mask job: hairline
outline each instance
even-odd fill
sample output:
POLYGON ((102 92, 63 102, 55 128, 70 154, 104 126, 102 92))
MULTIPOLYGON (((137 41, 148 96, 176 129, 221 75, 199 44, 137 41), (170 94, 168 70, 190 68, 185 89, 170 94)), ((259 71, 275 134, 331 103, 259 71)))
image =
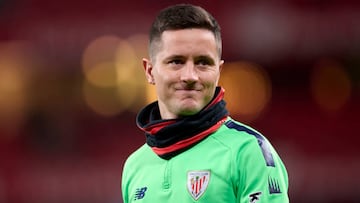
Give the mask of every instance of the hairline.
POLYGON ((151 61, 155 62, 155 60, 156 56, 160 49, 162 45, 162 37, 164 32, 167 31, 188 30, 193 29, 197 29, 206 30, 212 33, 213 37, 214 35, 215 42, 217 49, 218 54, 218 58, 221 59, 222 51, 222 40, 220 34, 220 32, 218 38, 217 36, 212 30, 202 27, 187 27, 189 28, 171 29, 167 29, 162 31, 158 37, 154 37, 153 39, 150 39, 148 48, 149 56, 151 61))

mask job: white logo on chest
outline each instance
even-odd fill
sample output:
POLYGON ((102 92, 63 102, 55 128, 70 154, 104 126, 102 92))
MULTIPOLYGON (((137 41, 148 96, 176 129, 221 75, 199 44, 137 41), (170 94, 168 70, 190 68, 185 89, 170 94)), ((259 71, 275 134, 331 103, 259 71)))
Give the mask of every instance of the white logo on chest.
POLYGON ((203 171, 189 171, 187 175, 187 188, 192 197, 196 200, 197 200, 200 198, 207 188, 209 182, 210 176, 210 171, 206 170, 201 170, 203 171))

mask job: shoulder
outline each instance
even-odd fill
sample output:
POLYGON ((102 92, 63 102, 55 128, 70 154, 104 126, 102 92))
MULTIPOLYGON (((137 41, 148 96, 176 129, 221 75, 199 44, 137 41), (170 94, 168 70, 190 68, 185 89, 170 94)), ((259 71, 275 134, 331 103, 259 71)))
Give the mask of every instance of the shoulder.
POLYGON ((266 165, 270 166, 274 165, 273 153, 276 153, 270 142, 268 140, 263 134, 251 127, 247 125, 233 119, 230 117, 223 125, 219 130, 219 132, 213 137, 220 142, 229 147, 235 153, 243 155, 255 156, 258 155, 261 157, 265 158, 266 165))
POLYGON ((146 144, 144 144, 141 146, 129 155, 125 162, 124 166, 124 170, 125 170, 130 167, 130 168, 137 167, 136 165, 139 164, 141 164, 143 160, 147 160, 148 158, 151 154, 153 154, 148 152, 151 151, 150 147, 146 144))
POLYGON ((229 117, 227 121, 224 123, 223 127, 224 127, 229 131, 227 132, 231 132, 240 136, 242 136, 242 138, 250 138, 263 139, 264 137, 261 133, 248 125, 245 124, 235 120, 230 117, 229 117))
POLYGON ((254 143, 263 142, 267 141, 265 137, 260 132, 249 126, 233 119, 230 116, 218 131, 214 137, 216 139, 217 139, 225 144, 231 144, 229 145, 236 144, 234 145, 243 144, 254 142, 254 143))

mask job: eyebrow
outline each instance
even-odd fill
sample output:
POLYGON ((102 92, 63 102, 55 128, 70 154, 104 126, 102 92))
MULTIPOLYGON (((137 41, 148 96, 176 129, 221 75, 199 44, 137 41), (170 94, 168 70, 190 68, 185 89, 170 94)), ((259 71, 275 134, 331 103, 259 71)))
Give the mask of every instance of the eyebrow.
POLYGON ((171 55, 168 57, 165 58, 168 59, 177 59, 188 58, 183 55, 171 55))
MULTIPOLYGON (((202 59, 206 59, 211 61, 215 61, 214 60, 210 55, 198 55, 200 56, 195 56, 194 59, 197 60, 202 59)), ((186 56, 182 55, 171 55, 167 57, 166 56, 165 60, 172 59, 180 59, 187 58, 186 56)))
POLYGON ((197 56, 193 59, 198 60, 206 60, 210 62, 212 63, 210 64, 215 64, 215 61, 211 56, 207 55, 199 55, 201 56, 197 56))

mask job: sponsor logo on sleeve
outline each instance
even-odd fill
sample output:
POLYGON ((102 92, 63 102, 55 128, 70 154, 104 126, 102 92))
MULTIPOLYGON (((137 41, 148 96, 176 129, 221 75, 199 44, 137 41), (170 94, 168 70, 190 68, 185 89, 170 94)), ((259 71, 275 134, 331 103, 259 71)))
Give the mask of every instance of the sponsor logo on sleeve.
POLYGON ((260 195, 261 197, 262 192, 255 192, 257 193, 253 193, 249 195, 249 203, 255 203, 260 200, 260 195))

